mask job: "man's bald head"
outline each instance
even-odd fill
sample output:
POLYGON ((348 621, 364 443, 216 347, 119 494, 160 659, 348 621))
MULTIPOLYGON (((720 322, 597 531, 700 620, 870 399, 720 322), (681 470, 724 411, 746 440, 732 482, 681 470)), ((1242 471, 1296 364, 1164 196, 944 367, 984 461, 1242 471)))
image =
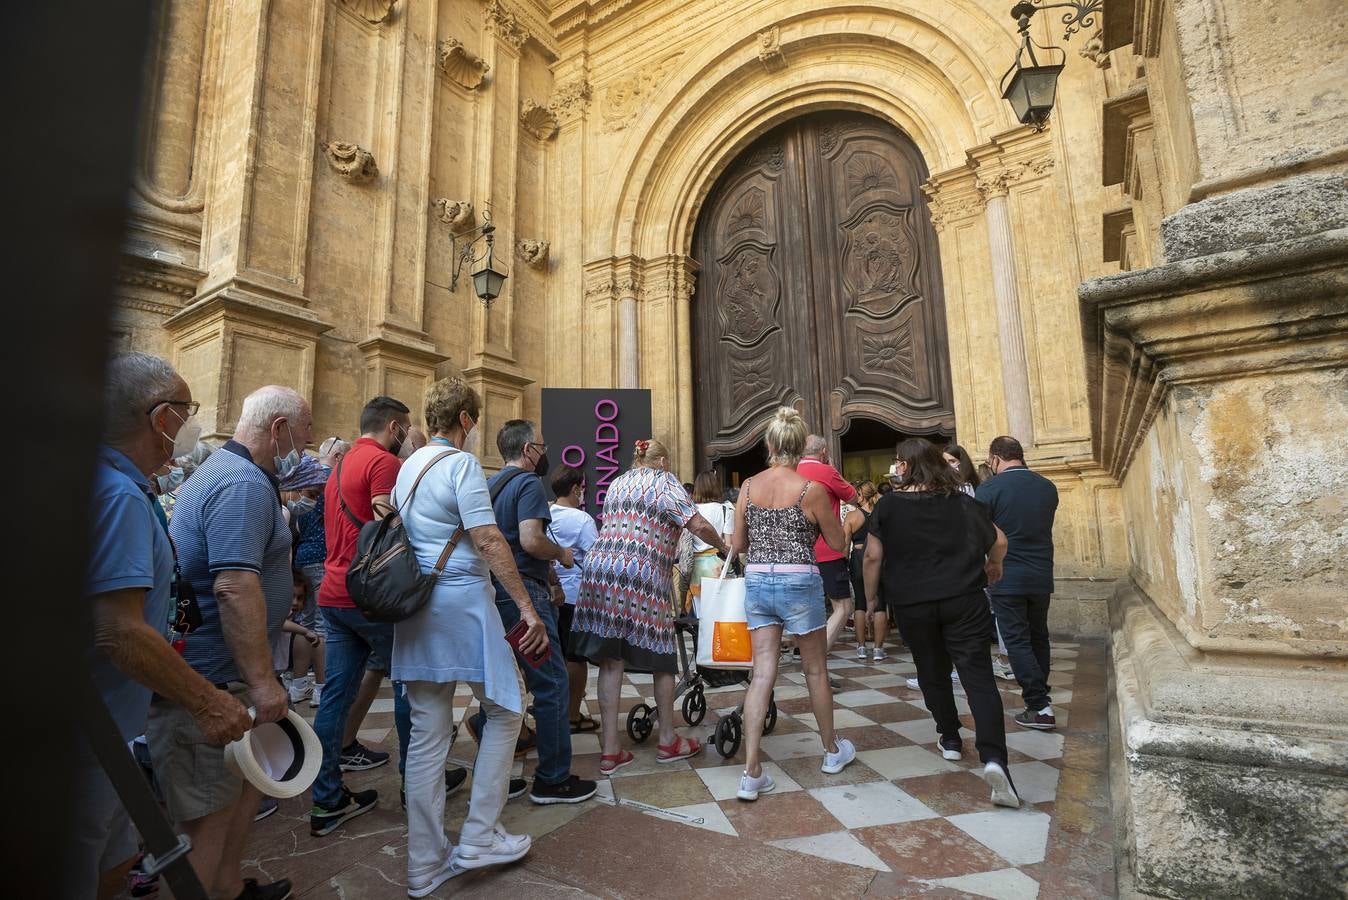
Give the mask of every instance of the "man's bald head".
POLYGON ((828 450, 825 438, 816 434, 810 434, 806 438, 802 455, 803 458, 815 458, 823 461, 827 461, 828 450))

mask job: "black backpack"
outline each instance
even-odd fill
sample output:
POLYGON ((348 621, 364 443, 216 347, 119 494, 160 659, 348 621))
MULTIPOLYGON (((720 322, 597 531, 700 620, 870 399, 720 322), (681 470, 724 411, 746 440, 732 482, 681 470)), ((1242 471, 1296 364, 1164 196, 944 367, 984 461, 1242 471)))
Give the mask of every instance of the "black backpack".
POLYGON ((401 509, 410 502, 421 480, 436 463, 458 451, 449 448, 431 460, 417 477, 407 497, 396 510, 383 518, 363 523, 350 510, 341 494, 340 477, 343 460, 339 461, 336 475, 338 499, 342 510, 359 530, 356 554, 346 576, 346 587, 353 602, 368 621, 394 624, 415 615, 428 601, 435 583, 464 532, 462 524, 456 529, 430 574, 422 572, 400 516, 401 509))

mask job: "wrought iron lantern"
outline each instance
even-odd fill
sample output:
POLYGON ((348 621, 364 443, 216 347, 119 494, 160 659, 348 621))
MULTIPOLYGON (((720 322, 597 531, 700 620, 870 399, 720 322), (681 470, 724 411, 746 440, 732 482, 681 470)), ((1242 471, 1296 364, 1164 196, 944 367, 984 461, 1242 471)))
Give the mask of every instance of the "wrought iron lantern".
POLYGON ((465 264, 483 262, 482 266, 471 274, 475 295, 488 307, 501 294, 507 275, 494 266, 494 235, 495 227, 488 216, 484 216, 485 222, 462 237, 471 237, 460 251, 457 246, 459 237, 451 236, 454 262, 450 285, 451 292, 457 289, 458 279, 465 264), (479 257, 474 249, 479 240, 485 243, 485 250, 479 257))
POLYGON ((1058 77, 1065 66, 1066 54, 1060 48, 1040 45, 1028 33, 1033 14, 1042 9, 1067 8, 1073 10, 1063 15, 1062 21, 1065 26, 1064 41, 1081 28, 1094 25, 1094 16, 1100 12, 1102 0, 1089 0, 1085 2, 1043 3, 1023 0, 1012 7, 1011 16, 1017 20, 1021 43, 1013 63, 1001 80, 1003 99, 1009 102, 1018 121, 1040 132, 1045 128, 1055 102, 1058 77))

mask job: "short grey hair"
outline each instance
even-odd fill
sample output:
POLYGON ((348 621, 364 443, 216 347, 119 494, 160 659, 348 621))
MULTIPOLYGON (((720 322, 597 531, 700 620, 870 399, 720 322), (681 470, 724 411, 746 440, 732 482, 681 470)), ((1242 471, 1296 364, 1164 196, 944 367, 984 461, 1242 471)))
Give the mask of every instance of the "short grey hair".
POLYGON ((104 414, 105 418, 104 439, 111 444, 119 444, 132 436, 148 422, 147 413, 157 402, 171 399, 181 379, 175 369, 164 359, 141 352, 128 352, 114 356, 108 366, 105 387, 104 414))
POLYGON ((285 418, 289 421, 295 421, 302 415, 305 403, 303 397, 296 391, 288 387, 277 385, 267 385, 252 392, 244 399, 237 429, 240 433, 249 431, 268 432, 274 421, 280 418, 285 418))
POLYGON ((827 442, 822 436, 815 434, 811 434, 806 437, 801 457, 822 457, 827 451, 827 442))
POLYGON ((344 453, 348 452, 351 448, 351 443, 335 435, 324 440, 320 445, 318 452, 318 456, 321 461, 335 454, 344 453))
POLYGON ((497 446, 503 460, 507 461, 519 458, 523 455, 525 446, 536 439, 536 426, 532 421, 523 419, 513 419, 503 425, 497 435, 497 446))

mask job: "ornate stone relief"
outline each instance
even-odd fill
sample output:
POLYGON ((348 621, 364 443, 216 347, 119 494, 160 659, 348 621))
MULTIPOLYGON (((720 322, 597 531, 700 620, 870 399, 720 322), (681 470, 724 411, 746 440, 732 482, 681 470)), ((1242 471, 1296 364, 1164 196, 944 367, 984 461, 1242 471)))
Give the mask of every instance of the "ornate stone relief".
POLYGON ((433 209, 437 210, 437 215, 440 222, 448 226, 453 233, 457 234, 468 230, 475 225, 475 214, 473 204, 466 200, 451 200, 447 198, 438 198, 431 202, 433 209))
POLYGON ((764 168, 779 172, 784 166, 784 148, 780 145, 763 147, 754 153, 745 164, 745 169, 764 168))
POLYGON ((777 319, 780 296, 780 278, 773 264, 772 256, 775 248, 756 240, 743 241, 718 262, 722 273, 718 290, 718 311, 722 326, 722 340, 744 347, 753 346, 781 327, 777 319))
POLYGON ((351 183, 358 184, 369 182, 378 176, 379 171, 371 153, 356 144, 342 141, 329 141, 322 147, 331 166, 342 178, 351 183))
POLYGON ((857 152, 850 157, 844 167, 847 189, 848 202, 850 203, 864 193, 879 189, 898 190, 897 178, 890 164, 877 154, 868 152, 857 152))
POLYGON ((915 372, 915 358, 911 327, 906 327, 901 330, 885 335, 862 336, 862 366, 864 370, 878 374, 887 374, 913 380, 915 372))
POLYGON ((731 210, 726 222, 726 232, 731 234, 748 229, 762 230, 764 226, 766 197, 763 190, 755 186, 744 191, 731 210))
POLYGON ((604 93, 603 116, 606 130, 611 131, 623 129, 633 121, 645 98, 654 92, 673 71, 683 51, 678 51, 643 67, 636 72, 621 76, 609 84, 604 93))
POLYGON ((556 86, 547 106, 561 124, 565 124, 580 118, 588 107, 592 94, 592 88, 589 82, 582 77, 556 86))
POLYGON ((1109 52, 1104 47, 1103 33, 1098 29, 1085 43, 1083 47, 1078 51, 1081 57, 1091 60, 1097 68, 1105 69, 1111 66, 1109 52))
POLYGON ((841 136, 842 130, 840 125, 836 123, 829 123, 821 130, 818 141, 820 152, 826 155, 832 153, 837 146, 841 136))
POLYGON ((758 57, 768 72, 775 72, 784 69, 786 65, 785 57, 781 48, 779 27, 774 25, 770 28, 758 33, 757 37, 759 50, 758 57))
POLYGON ((521 106, 520 121, 525 130, 539 140, 549 140, 556 136, 560 124, 555 114, 548 107, 540 105, 530 99, 525 99, 521 106))
POLYGON ((484 22, 488 32, 518 50, 527 42, 532 35, 515 14, 498 0, 489 0, 484 9, 484 22))
POLYGON ((744 360, 731 357, 730 367, 732 399, 736 406, 741 406, 761 392, 774 386, 767 370, 766 360, 760 357, 744 360))
POLYGON ((885 205, 868 207, 851 220, 841 225, 846 236, 842 254, 842 272, 844 285, 850 296, 849 312, 858 311, 880 318, 892 316, 904 303, 919 296, 915 286, 917 255, 906 210, 885 205))
POLYGON ((1054 167, 1053 157, 1047 155, 1011 163, 1004 167, 976 173, 976 186, 979 193, 988 198, 1007 195, 1011 186, 1026 180, 1031 180, 1044 175, 1054 167))
POLYGON ((550 245, 548 241, 521 239, 517 241, 516 250, 518 256, 528 266, 535 269, 542 269, 546 268, 550 245))
POLYGON ((448 78, 468 90, 475 90, 480 87, 490 67, 485 61, 465 48, 461 41, 454 38, 448 38, 441 41, 438 48, 438 65, 448 78))
POLYGON ((380 24, 386 21, 390 16, 397 0, 341 0, 342 4, 364 20, 373 24, 380 24))

